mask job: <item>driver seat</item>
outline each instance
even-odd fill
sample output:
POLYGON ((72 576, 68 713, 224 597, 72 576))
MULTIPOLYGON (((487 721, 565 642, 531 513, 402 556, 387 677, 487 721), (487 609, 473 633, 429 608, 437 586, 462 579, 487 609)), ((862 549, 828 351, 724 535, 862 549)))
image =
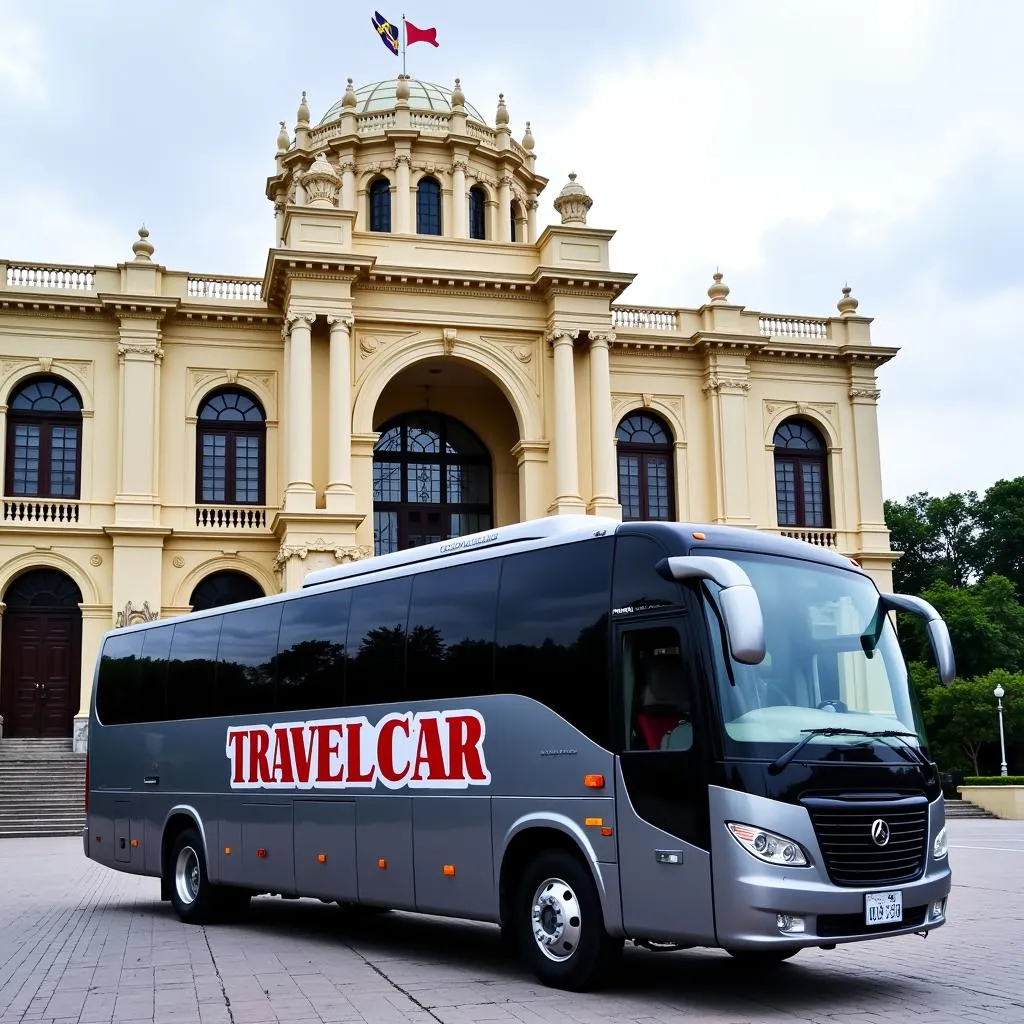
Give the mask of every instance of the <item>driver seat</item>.
POLYGON ((646 682, 642 695, 641 704, 635 718, 635 728, 646 749, 657 750, 665 746, 672 732, 690 720, 690 708, 681 659, 655 656, 647 665, 646 682))

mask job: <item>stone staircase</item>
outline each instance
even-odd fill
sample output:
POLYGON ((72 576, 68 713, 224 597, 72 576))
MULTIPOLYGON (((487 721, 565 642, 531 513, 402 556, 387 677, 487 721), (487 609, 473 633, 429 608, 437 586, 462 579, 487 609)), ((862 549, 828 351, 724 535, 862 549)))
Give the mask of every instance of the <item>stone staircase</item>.
POLYGON ((997 816, 973 803, 964 799, 947 799, 944 803, 945 816, 947 820, 955 818, 960 819, 968 818, 973 819, 997 819, 997 816))
POLYGON ((47 836, 79 836, 85 823, 84 794, 86 756, 72 752, 70 739, 20 739, 0 738, 0 839, 47 836))

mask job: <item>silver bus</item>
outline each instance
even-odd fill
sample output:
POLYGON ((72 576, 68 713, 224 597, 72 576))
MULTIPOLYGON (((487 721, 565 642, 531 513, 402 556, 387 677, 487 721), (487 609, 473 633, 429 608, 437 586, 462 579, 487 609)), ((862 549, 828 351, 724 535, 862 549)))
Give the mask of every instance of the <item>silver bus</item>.
POLYGON ((735 528, 562 516, 527 522, 312 572, 297 591, 108 632, 98 660, 90 718, 85 854, 113 869, 155 877, 181 920, 200 923, 240 913, 256 893, 459 917, 498 924, 505 940, 547 985, 580 990, 602 981, 627 940, 654 950, 713 946, 754 964, 782 962, 804 948, 928 931, 944 924, 951 883, 941 786, 890 613, 898 609, 923 617, 942 681, 955 674, 949 635, 941 618, 919 598, 882 594, 857 563, 829 550, 762 532, 735 528))

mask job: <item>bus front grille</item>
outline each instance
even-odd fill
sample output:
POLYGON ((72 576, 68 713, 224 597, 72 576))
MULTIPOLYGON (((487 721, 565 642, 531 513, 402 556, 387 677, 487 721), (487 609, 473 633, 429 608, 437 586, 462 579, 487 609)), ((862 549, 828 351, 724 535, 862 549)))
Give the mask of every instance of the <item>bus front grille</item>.
POLYGON ((924 869, 928 827, 928 807, 926 798, 909 798, 869 804, 855 800, 808 798, 803 801, 809 812, 829 876, 834 884, 850 887, 872 887, 910 882, 919 877, 924 869))

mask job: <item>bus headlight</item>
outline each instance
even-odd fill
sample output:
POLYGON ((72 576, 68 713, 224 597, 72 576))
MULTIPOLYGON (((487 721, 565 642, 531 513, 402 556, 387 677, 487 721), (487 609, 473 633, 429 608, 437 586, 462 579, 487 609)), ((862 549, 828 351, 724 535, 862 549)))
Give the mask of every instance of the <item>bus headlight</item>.
POLYGON ((800 845, 786 837, 742 823, 728 822, 727 827, 739 844, 751 854, 761 860, 772 864, 786 866, 807 866, 808 860, 800 845))
POLYGON ((933 859, 941 859, 947 857, 948 847, 947 832, 945 824, 937 834, 933 842, 933 859))

